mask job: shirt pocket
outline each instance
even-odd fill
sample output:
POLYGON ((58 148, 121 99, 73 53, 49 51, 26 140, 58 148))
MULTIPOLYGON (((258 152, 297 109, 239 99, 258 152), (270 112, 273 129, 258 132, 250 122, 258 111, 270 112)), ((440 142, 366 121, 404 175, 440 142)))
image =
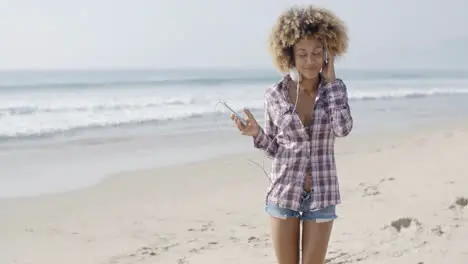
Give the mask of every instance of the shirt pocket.
POLYGON ((278 129, 279 137, 284 138, 291 138, 295 133, 293 132, 297 130, 300 125, 300 120, 298 121, 295 114, 292 110, 293 110, 289 105, 281 104, 282 105, 278 105, 278 107, 275 112, 275 116, 274 114, 273 119, 275 125, 278 129))
POLYGON ((289 107, 283 104, 279 104, 274 107, 274 109, 273 113, 271 117, 273 122, 280 132, 281 131, 285 129, 285 127, 290 126, 290 121, 291 123, 292 118, 291 114, 289 110, 289 107))

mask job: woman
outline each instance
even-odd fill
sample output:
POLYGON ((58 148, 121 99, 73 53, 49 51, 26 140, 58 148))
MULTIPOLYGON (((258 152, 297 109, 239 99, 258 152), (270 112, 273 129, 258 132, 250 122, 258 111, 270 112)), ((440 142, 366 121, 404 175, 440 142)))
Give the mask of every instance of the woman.
POLYGON ((300 227, 302 222, 302 264, 318 264, 324 263, 333 221, 336 217, 335 206, 340 203, 340 195, 336 171, 334 152, 334 138, 347 136, 354 125, 349 106, 346 87, 342 80, 335 78, 334 58, 345 53, 348 46, 347 30, 343 22, 330 11, 312 6, 294 7, 281 14, 273 28, 269 43, 276 65, 285 74, 281 81, 266 90, 265 97, 265 126, 261 128, 251 113, 246 109, 247 120, 244 126, 234 115, 232 118, 243 135, 253 136, 254 146, 265 151, 269 157, 273 159, 270 185, 266 197, 266 211, 271 217, 272 237, 277 259, 280 264, 297 264, 299 260, 300 227))

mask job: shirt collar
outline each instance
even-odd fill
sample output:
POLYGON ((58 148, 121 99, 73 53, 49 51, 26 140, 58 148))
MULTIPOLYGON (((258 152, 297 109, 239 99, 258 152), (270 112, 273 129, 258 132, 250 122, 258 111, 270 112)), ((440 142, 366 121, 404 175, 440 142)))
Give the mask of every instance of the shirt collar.
MULTIPOLYGON (((287 97, 288 89, 288 85, 293 81, 289 73, 285 75, 284 75, 281 80, 278 86, 277 87, 280 92, 283 96, 283 100, 284 98, 287 102, 288 95, 287 97)), ((321 97, 325 89, 325 85, 326 85, 325 79, 321 73, 319 73, 319 81, 318 90, 317 94, 316 99, 317 100, 321 97)))

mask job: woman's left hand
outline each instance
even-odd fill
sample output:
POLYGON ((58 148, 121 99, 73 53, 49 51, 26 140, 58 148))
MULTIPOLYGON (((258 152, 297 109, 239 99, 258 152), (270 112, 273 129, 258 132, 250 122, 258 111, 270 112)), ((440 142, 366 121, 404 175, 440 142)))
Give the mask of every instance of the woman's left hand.
POLYGON ((327 51, 328 55, 328 63, 325 62, 325 60, 324 60, 324 64, 322 70, 322 74, 326 81, 326 83, 330 83, 334 81, 335 81, 336 77, 335 78, 334 59, 334 55, 327 51))

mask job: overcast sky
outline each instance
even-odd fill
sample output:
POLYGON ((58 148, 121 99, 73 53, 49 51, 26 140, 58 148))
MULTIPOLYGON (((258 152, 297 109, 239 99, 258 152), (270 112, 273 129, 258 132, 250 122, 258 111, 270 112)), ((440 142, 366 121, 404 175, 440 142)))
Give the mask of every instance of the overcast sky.
POLYGON ((154 68, 193 67, 253 67, 270 68, 272 64, 266 46, 267 36, 278 14, 292 3, 314 3, 333 10, 347 23, 350 31, 350 49, 348 55, 338 63, 338 67, 349 68, 468 68, 468 15, 468 0, 393 0, 389 1, 363 0, 344 1, 340 0, 293 1, 288 0, 81 0, 0 0, 0 69, 31 68, 87 68, 110 67, 150 67, 154 68))

